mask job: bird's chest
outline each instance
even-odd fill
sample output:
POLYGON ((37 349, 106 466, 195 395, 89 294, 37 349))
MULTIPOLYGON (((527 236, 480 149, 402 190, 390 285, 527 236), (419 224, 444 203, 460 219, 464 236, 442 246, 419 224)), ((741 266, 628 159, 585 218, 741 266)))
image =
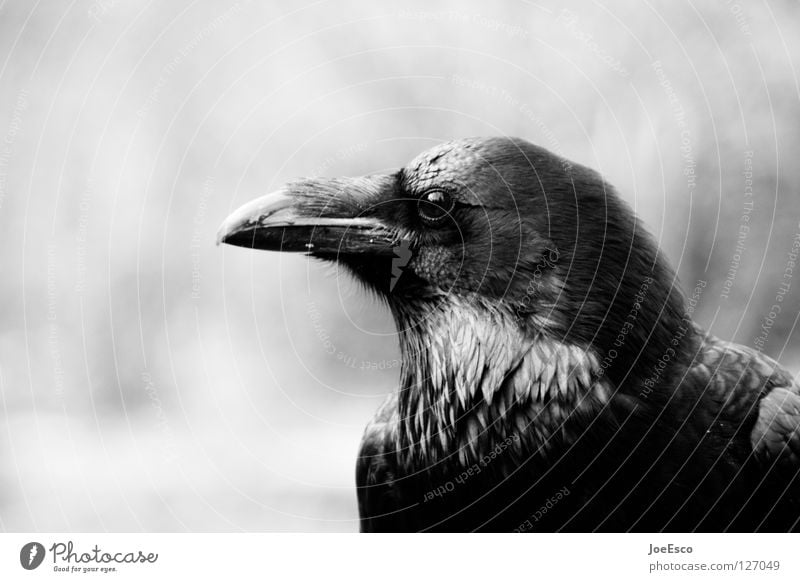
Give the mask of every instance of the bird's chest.
MULTIPOLYGON (((580 431, 569 422, 532 424, 530 415, 512 412, 473 432, 455 430, 449 447, 436 440, 441 449, 427 443, 422 449, 436 454, 403 456, 403 452, 420 451, 420 447, 404 446, 398 455, 399 463, 391 480, 394 492, 404 505, 413 507, 407 515, 415 529, 438 531, 553 531, 564 526, 583 496, 577 479, 587 457, 576 450, 571 454, 567 453, 580 435, 580 431), (559 427, 550 431, 549 426, 559 427)), ((556 413, 537 410, 538 415, 543 418, 556 413)))
POLYGON ((535 452, 530 453, 527 461, 521 460, 519 454, 499 446, 469 465, 448 465, 444 463, 400 469, 395 484, 399 498, 412 501, 412 509, 405 515, 418 531, 555 531, 565 526, 583 494, 576 489, 575 480, 577 475, 566 465, 546 468, 535 452))

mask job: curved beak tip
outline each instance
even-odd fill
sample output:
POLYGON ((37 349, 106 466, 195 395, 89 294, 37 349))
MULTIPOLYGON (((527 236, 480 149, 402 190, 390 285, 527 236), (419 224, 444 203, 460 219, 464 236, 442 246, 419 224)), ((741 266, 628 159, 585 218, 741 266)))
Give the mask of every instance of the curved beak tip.
MULTIPOLYGON (((391 254, 395 235, 379 219, 358 216, 358 208, 325 215, 319 211, 320 203, 307 205, 308 193, 298 197, 289 187, 251 201, 233 211, 221 224, 216 235, 216 245, 225 244, 261 250, 312 253, 316 255, 337 256, 344 254, 391 254)), ((330 184, 323 183, 318 186, 325 195, 333 188, 330 184)))
POLYGON ((216 235, 216 245, 231 242, 235 244, 234 239, 241 239, 243 234, 247 238, 246 231, 251 230, 254 226, 271 219, 275 220, 285 213, 291 214, 291 210, 295 201, 293 197, 283 190, 280 190, 250 201, 234 211, 221 223, 216 235))
POLYGON ((227 219, 222 222, 216 233, 216 247, 225 242, 228 231, 228 223, 227 219))

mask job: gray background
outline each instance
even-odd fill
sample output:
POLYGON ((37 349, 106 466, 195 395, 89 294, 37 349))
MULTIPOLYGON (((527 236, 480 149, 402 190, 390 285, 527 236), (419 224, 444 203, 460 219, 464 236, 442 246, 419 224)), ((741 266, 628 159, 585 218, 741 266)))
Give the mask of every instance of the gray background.
POLYGON ((697 319, 720 336, 753 346, 765 327, 764 350, 794 371, 800 368, 796 322, 800 297, 800 272, 795 276, 777 317, 769 318, 800 225, 798 4, 794 2, 527 2, 489 3, 279 2, 258 3, 90 1, 37 4, 23 0, 0 2, 0 528, 13 531, 356 530, 353 472, 361 428, 397 381, 397 343, 387 310, 334 268, 297 257, 214 247, 215 229, 230 210, 296 175, 354 175, 394 168, 440 140, 473 135, 519 135, 602 172, 642 216, 690 291, 700 279, 708 282, 697 308, 697 319), (745 198, 745 171, 752 165, 753 197, 745 198), (751 230, 738 240, 745 213, 751 230))

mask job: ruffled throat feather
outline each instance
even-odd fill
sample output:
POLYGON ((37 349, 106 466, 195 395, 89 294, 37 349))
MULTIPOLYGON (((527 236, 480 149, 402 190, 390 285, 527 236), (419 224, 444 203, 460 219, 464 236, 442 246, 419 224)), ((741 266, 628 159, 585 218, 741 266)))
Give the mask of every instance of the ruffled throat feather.
MULTIPOLYGON (((560 444, 574 440, 578 429, 606 404, 613 390, 602 373, 597 355, 591 350, 559 341, 542 332, 530 329, 514 315, 480 302, 465 304, 449 303, 421 310, 419 305, 409 309, 413 320, 400 310, 396 311, 403 355, 397 438, 396 445, 401 466, 412 471, 429 467, 440 461, 458 461, 462 467, 481 462, 490 451, 500 450, 517 461, 535 454, 547 456, 560 444)), ((513 466, 508 463, 497 463, 498 467, 513 466)))

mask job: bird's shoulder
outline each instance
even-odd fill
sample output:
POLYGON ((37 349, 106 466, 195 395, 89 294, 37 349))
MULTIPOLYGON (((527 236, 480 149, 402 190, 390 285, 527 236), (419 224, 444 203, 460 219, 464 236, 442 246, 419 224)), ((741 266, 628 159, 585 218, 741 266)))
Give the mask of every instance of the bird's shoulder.
POLYGON ((736 416, 736 410, 746 409, 755 400, 764 396, 777 387, 792 387, 797 388, 791 374, 770 357, 757 350, 738 344, 722 340, 696 326, 699 338, 698 346, 691 364, 686 372, 686 377, 701 382, 708 393, 722 404, 722 409, 736 416))
POLYGON ((394 470, 395 464, 395 448, 397 424, 397 394, 392 394, 385 401, 366 427, 362 438, 357 463, 357 480, 359 485, 375 484, 386 477, 382 472, 394 470))
POLYGON ((800 397, 796 384, 791 387, 777 387, 766 395, 760 402, 758 417, 754 428, 751 434, 751 440, 756 456, 767 462, 796 468, 800 467, 800 397))
POLYGON ((366 532, 386 530, 395 531, 402 529, 402 502, 396 483, 398 471, 396 450, 397 410, 397 394, 392 394, 387 399, 367 426, 362 438, 356 466, 356 478, 359 513, 361 520, 361 530, 366 532))
POLYGON ((734 426, 752 426, 749 437, 752 449, 757 458, 767 461, 777 460, 800 466, 800 388, 791 374, 773 359, 757 350, 720 339, 700 330, 701 342, 691 365, 686 372, 685 377, 701 388, 710 399, 716 403, 717 415, 720 422, 727 422, 734 426))

